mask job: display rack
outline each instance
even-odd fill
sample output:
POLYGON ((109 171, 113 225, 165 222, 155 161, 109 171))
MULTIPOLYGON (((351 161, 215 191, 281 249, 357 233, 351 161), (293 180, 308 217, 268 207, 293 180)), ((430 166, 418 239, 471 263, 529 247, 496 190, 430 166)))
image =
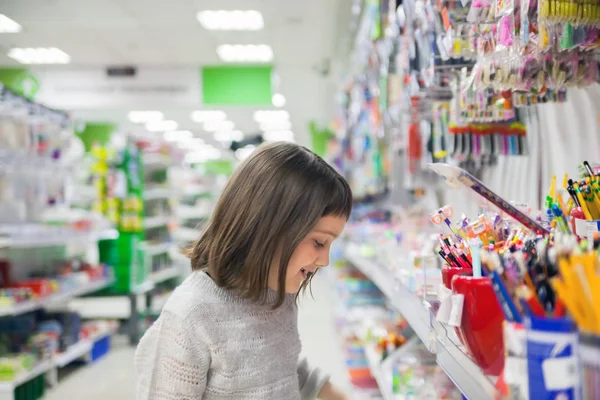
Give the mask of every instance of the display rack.
POLYGON ((390 279, 390 273, 375 260, 363 257, 359 254, 357 245, 349 244, 345 247, 344 254, 346 259, 374 282, 388 299, 390 304, 406 319, 417 335, 430 351, 436 355, 437 362, 461 391, 469 399, 482 399, 495 398, 496 390, 493 383, 458 346, 454 344, 448 336, 444 327, 436 321, 427 303, 414 294, 398 278, 390 279))
POLYGON ((96 292, 111 286, 115 281, 113 277, 109 277, 109 278, 97 280, 91 282, 87 284, 71 290, 41 298, 16 304, 8 307, 0 307, 0 317, 14 316, 41 309, 54 306, 68 301, 71 299, 96 292))
POLYGON ((63 352, 55 354, 52 358, 40 362, 32 369, 21 374, 11 381, 0 381, 0 400, 18 400, 15 394, 15 390, 20 386, 37 378, 46 373, 47 380, 50 386, 55 386, 58 382, 58 369, 63 368, 77 360, 83 359, 87 362, 92 362, 92 353, 95 345, 99 342, 115 334, 117 330, 115 325, 98 332, 86 339, 81 340, 71 346, 63 352))
POLYGON ((17 377, 12 381, 4 382, 0 382, 0 400, 14 400, 14 390, 19 386, 38 377, 43 374, 51 370, 54 366, 52 360, 47 360, 39 363, 36 367, 29 371, 25 372, 17 377))

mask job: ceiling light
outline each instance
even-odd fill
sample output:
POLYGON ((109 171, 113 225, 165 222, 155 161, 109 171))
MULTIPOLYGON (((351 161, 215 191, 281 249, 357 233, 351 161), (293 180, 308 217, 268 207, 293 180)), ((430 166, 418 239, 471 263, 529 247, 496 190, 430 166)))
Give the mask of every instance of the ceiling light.
POLYGON ((211 121, 222 121, 226 119, 226 113, 222 111, 218 110, 200 110, 192 112, 191 117, 192 120, 197 123, 201 123, 211 121))
POLYGON ((269 131, 290 130, 292 126, 290 121, 284 120, 279 121, 275 120, 276 121, 268 121, 262 122, 259 124, 260 130, 265 131, 269 131))
POLYGON ((185 130, 182 130, 178 131, 168 131, 164 133, 164 138, 165 140, 170 142, 183 141, 188 140, 193 138, 193 135, 191 131, 185 130))
POLYGON ((21 25, 16 22, 5 15, 4 14, 0 14, 0 33, 17 33, 21 31, 22 29, 21 25))
POLYGON ((224 142, 241 141, 244 137, 244 135, 242 131, 236 130, 232 130, 234 131, 218 131, 214 133, 214 139, 220 142, 224 142))
POLYGON ((208 121, 203 124, 203 129, 208 132, 225 131, 229 131, 233 130, 235 126, 233 122, 226 120, 222 121, 208 121))
POLYGON ((275 93, 272 97, 272 105, 278 108, 284 107, 286 103, 286 99, 283 95, 279 93, 275 93))
POLYGON ((288 130, 282 130, 280 131, 272 131, 266 132, 263 134, 263 138, 267 141, 271 142, 276 141, 281 141, 294 142, 294 134, 292 131, 288 130))
POLYGON ((260 122, 289 120, 290 116, 286 110, 260 110, 255 112, 253 116, 255 121, 260 123, 260 122))
POLYGON ((220 59, 226 62, 269 62, 273 60, 273 51, 271 47, 265 44, 255 45, 244 45, 238 44, 234 45, 228 44, 217 46, 217 53, 220 59))
POLYGON ((145 123, 153 121, 161 121, 164 117, 163 113, 159 111, 130 111, 128 114, 128 118, 131 122, 136 123, 145 123))
POLYGON ((70 56, 61 50, 53 47, 54 48, 13 48, 9 50, 8 55, 11 58, 23 64, 66 64, 70 62, 70 56))
POLYGON ((243 11, 239 10, 229 11, 222 10, 218 11, 202 11, 197 14, 197 19, 206 30, 230 30, 239 31, 246 30, 253 31, 260 30, 264 27, 264 23, 262 15, 260 12, 252 10, 243 11))
POLYGON ((168 120, 161 120, 157 121, 151 121, 147 122, 145 126, 148 131, 153 132, 175 131, 178 127, 178 123, 176 121, 168 120))
POLYGON ((236 158, 238 158, 238 160, 242 161, 249 157, 256 148, 256 146, 252 145, 248 145, 235 151, 236 158))

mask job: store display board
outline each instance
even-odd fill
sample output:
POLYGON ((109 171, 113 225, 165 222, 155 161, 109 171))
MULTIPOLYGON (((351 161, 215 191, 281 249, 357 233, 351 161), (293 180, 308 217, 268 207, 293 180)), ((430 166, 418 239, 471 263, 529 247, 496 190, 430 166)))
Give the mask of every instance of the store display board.
POLYGON ((0 83, 1 83, 14 92, 30 100, 32 100, 36 95, 40 88, 39 80, 26 68, 0 68, 0 83))
POLYGON ((271 82, 272 66, 219 66, 217 67, 205 67, 201 69, 202 87, 202 104, 207 105, 230 106, 263 106, 272 104, 272 91, 271 82))

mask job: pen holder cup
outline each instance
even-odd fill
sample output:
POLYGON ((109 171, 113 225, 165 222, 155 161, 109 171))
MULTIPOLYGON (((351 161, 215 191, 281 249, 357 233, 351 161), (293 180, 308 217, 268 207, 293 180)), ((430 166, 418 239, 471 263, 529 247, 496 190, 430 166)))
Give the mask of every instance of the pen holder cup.
MULTIPOLYGON (((472 268, 462 267, 453 267, 446 264, 442 269, 442 281, 445 287, 452 290, 452 281, 453 277, 457 275, 466 276, 472 276, 472 268)), ((465 345, 465 340, 462 336, 460 328, 456 327, 455 332, 460 341, 462 345, 465 345)))
POLYGON ((584 333, 580 334, 580 348, 582 372, 583 399, 600 399, 600 336, 584 333))
POLYGON ((452 289, 455 294, 460 294, 464 296, 463 315, 462 313, 460 332, 465 346, 478 366, 488 375, 498 376, 502 371, 504 364, 504 346, 502 338, 502 327, 505 319, 502 310, 490 281, 486 276, 478 278, 467 276, 456 275, 452 280, 452 289))
POLYGON ((527 373, 530 399, 543 400, 559 399, 570 400, 582 400, 581 385, 579 335, 572 320, 565 318, 541 318, 530 316, 525 319, 526 333, 527 373))

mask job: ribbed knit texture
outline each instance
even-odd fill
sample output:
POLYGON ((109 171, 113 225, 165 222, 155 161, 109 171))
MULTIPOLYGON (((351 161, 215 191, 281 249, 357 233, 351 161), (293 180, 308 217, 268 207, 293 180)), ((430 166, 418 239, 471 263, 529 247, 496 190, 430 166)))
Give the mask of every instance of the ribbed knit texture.
POLYGON ((288 295, 283 305, 273 310, 268 304, 276 299, 276 292, 269 290, 267 305, 242 299, 231 292, 220 288, 205 272, 193 272, 173 293, 167 302, 159 318, 141 339, 135 354, 135 363, 137 374, 137 400, 263 400, 267 399, 282 400, 315 399, 323 384, 330 378, 316 369, 310 369, 305 359, 299 360, 301 346, 297 326, 297 309, 293 295, 288 295))

